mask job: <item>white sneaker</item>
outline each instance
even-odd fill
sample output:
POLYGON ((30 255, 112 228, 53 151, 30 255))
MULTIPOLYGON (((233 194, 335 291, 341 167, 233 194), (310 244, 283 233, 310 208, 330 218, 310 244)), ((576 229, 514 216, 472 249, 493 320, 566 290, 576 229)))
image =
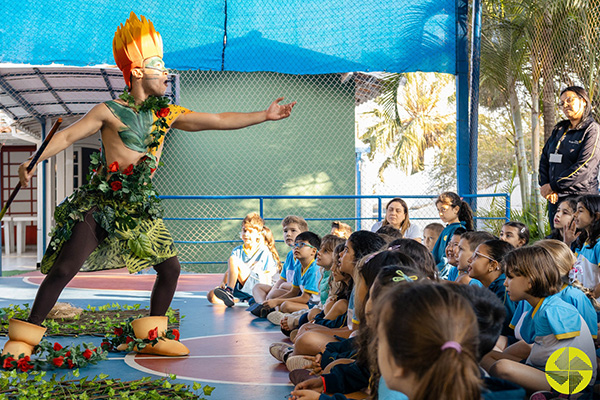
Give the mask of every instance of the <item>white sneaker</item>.
POLYGON ((294 349, 294 347, 289 345, 289 344, 281 342, 274 342, 276 343, 272 343, 269 347, 269 351, 272 356, 276 359, 281 362, 285 362, 284 357, 287 353, 291 353, 294 349))
POLYGON ((278 311, 273 311, 267 315, 267 319, 273 324, 277 326, 279 326, 281 321, 284 316, 289 316, 289 314, 278 311))
POLYGON ((298 369, 304 369, 312 365, 312 361, 305 359, 304 356, 299 355, 297 356, 289 356, 286 361, 285 363, 288 370, 291 371, 298 369))

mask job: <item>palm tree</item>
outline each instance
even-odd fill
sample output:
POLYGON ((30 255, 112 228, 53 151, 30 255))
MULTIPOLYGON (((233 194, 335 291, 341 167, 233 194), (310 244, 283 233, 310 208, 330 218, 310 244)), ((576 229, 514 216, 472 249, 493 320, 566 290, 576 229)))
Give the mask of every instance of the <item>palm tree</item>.
POLYGON ((407 172, 413 173, 424 170, 424 154, 426 149, 438 146, 440 136, 453 132, 455 124, 455 112, 449 112, 441 108, 446 105, 444 99, 448 97, 447 90, 453 80, 451 75, 436 73, 417 73, 391 74, 383 80, 382 93, 376 101, 379 107, 366 113, 376 117, 378 122, 371 126, 359 138, 364 142, 370 144, 371 150, 368 156, 372 159, 376 152, 385 152, 392 149, 391 154, 383 163, 379 170, 379 177, 383 180, 382 175, 384 170, 391 165, 401 166, 407 172))

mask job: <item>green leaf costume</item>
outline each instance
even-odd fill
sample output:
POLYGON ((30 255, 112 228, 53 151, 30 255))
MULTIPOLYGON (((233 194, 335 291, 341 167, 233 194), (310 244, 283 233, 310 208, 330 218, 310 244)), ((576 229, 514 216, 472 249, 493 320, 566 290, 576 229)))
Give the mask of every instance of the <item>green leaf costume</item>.
POLYGON ((84 220, 86 213, 93 209, 93 218, 109 234, 85 261, 81 271, 92 271, 127 267, 130 274, 158 264, 177 255, 173 241, 162 219, 163 211, 151 180, 151 175, 157 167, 156 151, 163 141, 166 132, 177 117, 190 111, 182 107, 169 104, 166 98, 149 98, 150 107, 142 107, 138 112, 113 100, 104 103, 125 126, 118 133, 125 146, 132 150, 146 154, 137 165, 131 165, 121 171, 116 163, 107 166, 103 148, 101 154, 94 154, 91 159, 90 170, 90 182, 80 187, 54 210, 56 224, 50 234, 50 243, 42 259, 41 268, 42 273, 49 273, 64 243, 71 237, 73 228, 76 223, 84 220))

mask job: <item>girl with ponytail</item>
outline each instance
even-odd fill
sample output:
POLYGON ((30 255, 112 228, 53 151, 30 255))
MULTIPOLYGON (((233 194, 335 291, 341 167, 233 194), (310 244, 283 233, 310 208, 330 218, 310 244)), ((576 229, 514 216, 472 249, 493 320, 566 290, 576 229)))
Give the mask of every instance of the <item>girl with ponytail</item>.
POLYGON ((481 387, 480 373, 477 362, 478 330, 477 319, 471 306, 465 298, 443 285, 415 283, 412 285, 394 286, 380 295, 373 309, 378 311, 377 315, 378 361, 379 371, 389 389, 404 393, 410 400, 479 399, 481 395, 481 387))
POLYGON ((443 222, 447 224, 437 240, 432 251, 436 264, 440 271, 445 265, 445 250, 448 242, 457 228, 462 227, 471 232, 474 228, 472 211, 469 205, 459 196, 453 192, 445 192, 440 194, 436 201, 436 206, 438 210, 440 218, 443 222))

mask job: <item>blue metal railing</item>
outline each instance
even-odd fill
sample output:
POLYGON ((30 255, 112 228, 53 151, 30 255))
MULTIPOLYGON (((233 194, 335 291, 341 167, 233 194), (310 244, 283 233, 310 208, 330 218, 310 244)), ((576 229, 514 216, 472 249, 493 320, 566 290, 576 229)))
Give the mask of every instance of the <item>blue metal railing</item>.
MULTIPOLYGON (((167 195, 159 197, 164 200, 255 200, 259 202, 258 207, 260 216, 266 221, 281 221, 285 216, 265 217, 265 200, 350 200, 377 199, 377 220, 383 220, 383 200, 388 201, 396 196, 405 199, 429 199, 434 200, 438 196, 408 195, 403 196, 389 195, 326 195, 316 196, 300 195, 296 196, 276 195, 246 195, 228 196, 214 195, 202 196, 188 195, 176 196, 167 195)), ((475 217, 475 219, 496 220, 510 221, 510 196, 505 193, 491 194, 464 195, 465 198, 504 198, 505 212, 505 217, 475 217)), ((361 220, 374 220, 373 216, 364 217, 356 210, 356 216, 348 217, 344 216, 328 217, 305 217, 305 221, 334 221, 339 220, 356 221, 359 228, 361 220)), ((163 220, 178 221, 242 221, 243 217, 168 217, 163 220)), ((236 244, 242 242, 238 240, 174 240, 175 243, 184 244, 211 245, 231 243, 236 244)), ((227 264, 226 260, 210 261, 181 261, 182 264, 227 264)), ((411 220, 440 220, 436 217, 411 217, 411 220)), ((284 241, 278 240, 279 244, 284 241)))

